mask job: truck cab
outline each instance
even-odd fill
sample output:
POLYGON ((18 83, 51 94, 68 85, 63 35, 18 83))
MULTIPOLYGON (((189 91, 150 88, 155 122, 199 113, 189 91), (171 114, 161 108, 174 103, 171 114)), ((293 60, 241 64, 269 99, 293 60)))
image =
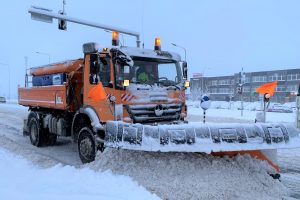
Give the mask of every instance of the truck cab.
MULTIPOLYGON (((130 47, 113 47, 111 48, 105 48, 92 52, 86 51, 85 54, 83 106, 93 108, 102 122, 110 120, 120 120, 132 123, 173 123, 177 121, 183 121, 186 115, 185 94, 185 80, 182 71, 186 71, 185 67, 182 68, 182 63, 179 55, 175 53, 130 47), (99 83, 104 87, 107 98, 98 102, 91 99, 89 94, 99 83)), ((94 48, 84 46, 89 50, 94 48)), ((88 45, 94 45, 93 43, 88 45)))

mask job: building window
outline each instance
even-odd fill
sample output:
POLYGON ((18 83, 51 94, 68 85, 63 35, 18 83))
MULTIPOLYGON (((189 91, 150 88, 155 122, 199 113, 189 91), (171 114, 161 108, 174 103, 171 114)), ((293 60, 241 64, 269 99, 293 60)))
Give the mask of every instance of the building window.
POLYGON ((245 83, 250 83, 250 79, 251 80, 249 76, 246 76, 245 79, 245 83))
POLYGON ((230 94, 230 89, 228 88, 219 88, 219 89, 218 93, 221 94, 230 94))
POLYGON ((250 87, 248 86, 244 86, 243 89, 244 94, 245 93, 250 92, 250 87))
POLYGON ((252 78, 252 82, 267 82, 267 76, 253 76, 252 78))
POLYGON ((254 93, 256 92, 256 89, 260 86, 256 86, 251 88, 251 92, 254 93))
POLYGON ((212 94, 216 94, 218 92, 217 88, 212 88, 211 91, 212 94))
POLYGON ((219 80, 219 85, 230 85, 230 82, 232 82, 228 79, 224 79, 226 80, 219 80))
POLYGON ((287 81, 300 80, 300 74, 288 74, 287 77, 287 81))
POLYGON ((283 75, 273 74, 275 75, 269 76, 269 81, 277 81, 275 80, 281 81, 285 81, 285 76, 283 75))
POLYGON ((280 75, 276 78, 279 78, 276 80, 281 81, 285 81, 285 76, 284 75, 280 75))
POLYGON ((213 86, 217 86, 218 82, 217 80, 213 80, 212 82, 211 80, 211 85, 213 86))
POLYGON ((298 86, 296 85, 288 85, 286 89, 287 92, 296 92, 298 90, 298 86))
POLYGON ((286 90, 285 86, 278 85, 276 88, 276 92, 285 92, 286 90))

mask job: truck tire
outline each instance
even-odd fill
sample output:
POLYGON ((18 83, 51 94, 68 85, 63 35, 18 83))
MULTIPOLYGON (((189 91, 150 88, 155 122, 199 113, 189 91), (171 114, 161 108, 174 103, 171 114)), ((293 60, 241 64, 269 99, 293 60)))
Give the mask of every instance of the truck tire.
POLYGON ((96 152, 96 147, 94 139, 94 135, 91 129, 87 127, 85 127, 80 130, 78 138, 78 150, 81 161, 85 164, 85 163, 89 163, 94 161, 95 160, 96 152))
POLYGON ((43 143, 42 132, 39 121, 38 120, 36 117, 32 117, 30 118, 29 127, 29 133, 31 144, 38 147, 42 146, 43 143))

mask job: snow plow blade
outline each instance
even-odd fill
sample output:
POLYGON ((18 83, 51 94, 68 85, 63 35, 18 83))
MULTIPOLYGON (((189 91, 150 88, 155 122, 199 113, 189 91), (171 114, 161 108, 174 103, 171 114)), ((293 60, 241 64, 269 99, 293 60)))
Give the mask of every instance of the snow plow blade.
POLYGON ((118 121, 109 121, 106 125, 106 129, 105 146, 125 149, 149 151, 174 152, 203 152, 207 153, 216 152, 254 150, 270 149, 293 148, 300 147, 300 142, 299 131, 291 124, 275 123, 265 124, 267 123, 244 124, 227 123, 219 124, 205 124, 201 123, 165 125, 153 125, 131 124, 118 121))

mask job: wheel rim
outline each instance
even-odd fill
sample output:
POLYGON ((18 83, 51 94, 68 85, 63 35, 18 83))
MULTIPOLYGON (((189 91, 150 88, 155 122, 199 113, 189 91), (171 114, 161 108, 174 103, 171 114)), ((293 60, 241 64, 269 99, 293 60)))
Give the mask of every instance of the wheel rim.
POLYGON ((33 123, 31 127, 30 134, 31 132, 31 137, 33 141, 36 141, 38 137, 38 132, 37 127, 35 123, 33 123))
POLYGON ((80 152, 83 157, 87 160, 90 160, 92 156, 93 152, 93 146, 92 141, 88 138, 86 138, 80 141, 80 152))

